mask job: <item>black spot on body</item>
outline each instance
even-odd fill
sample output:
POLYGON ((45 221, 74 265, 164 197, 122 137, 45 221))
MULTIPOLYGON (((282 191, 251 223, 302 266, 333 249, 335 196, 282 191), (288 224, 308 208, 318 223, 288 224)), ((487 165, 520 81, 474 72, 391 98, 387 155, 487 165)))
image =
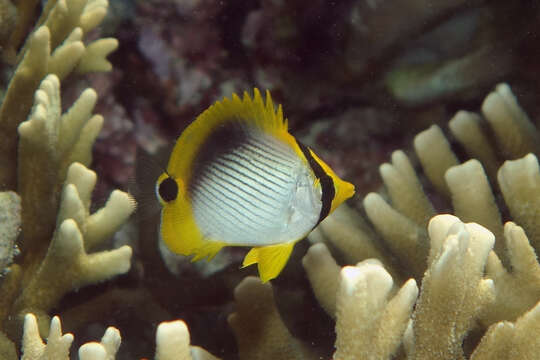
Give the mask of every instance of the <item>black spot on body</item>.
POLYGON ((178 186, 176 182, 173 178, 169 177, 166 177, 159 185, 158 190, 160 197, 164 200, 162 201, 168 202, 172 201, 176 199, 178 194, 178 186))

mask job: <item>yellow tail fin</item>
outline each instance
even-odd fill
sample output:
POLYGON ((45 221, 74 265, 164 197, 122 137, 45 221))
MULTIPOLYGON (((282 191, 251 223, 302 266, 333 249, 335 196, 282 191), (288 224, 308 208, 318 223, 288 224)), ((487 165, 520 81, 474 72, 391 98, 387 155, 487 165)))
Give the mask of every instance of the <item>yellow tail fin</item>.
POLYGON ((243 262, 243 267, 258 263, 258 268, 260 279, 264 283, 277 277, 285 266, 292 252, 294 246, 294 242, 289 242, 289 243, 252 248, 246 256, 243 262))

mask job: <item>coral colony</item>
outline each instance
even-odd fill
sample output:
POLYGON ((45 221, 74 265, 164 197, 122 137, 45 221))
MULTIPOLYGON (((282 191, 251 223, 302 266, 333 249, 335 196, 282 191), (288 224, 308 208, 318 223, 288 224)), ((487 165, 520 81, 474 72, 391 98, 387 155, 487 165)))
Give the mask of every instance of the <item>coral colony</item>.
MULTIPOLYGON (((401 149, 392 153, 391 162, 379 166, 386 192, 368 194, 362 201, 368 221, 345 204, 321 224, 310 237, 313 243, 301 262, 316 299, 335 324, 336 339, 333 359, 534 359, 540 352, 540 267, 536 254, 540 249, 540 204, 539 131, 524 113, 508 86, 503 83, 485 98, 480 114, 459 111, 449 123, 449 132, 471 160, 460 162, 442 128, 434 125, 416 136, 413 146, 424 175, 416 172, 413 161, 401 149), (441 203, 451 204, 453 215, 438 212, 441 203), (432 194, 437 194, 437 206, 432 201, 432 194)), ((110 4, 105 0, 49 0, 26 42, 20 47, 30 20, 2 21, 2 26, 13 26, 6 49, 20 48, 17 65, 3 99, 0 111, 0 359, 13 360, 68 359, 74 335, 62 333, 61 319, 54 315, 64 295, 129 272, 133 254, 130 245, 104 251, 105 243, 126 222, 135 208, 134 200, 125 192, 114 190, 103 208, 91 212, 91 197, 98 176, 89 168, 92 158, 92 146, 106 118, 93 113, 98 94, 92 89, 84 90, 68 111, 62 112, 60 86, 67 76, 111 70, 111 64, 105 59, 118 45, 115 39, 107 38, 84 42, 86 34, 101 23, 110 4)), ((239 359, 318 359, 320 355, 306 340, 293 336, 276 305, 272 284, 248 275, 235 287, 233 312, 227 318, 236 338, 239 359)), ((187 324, 173 317, 157 326, 155 359, 219 359, 202 348, 191 345, 187 324)), ((77 352, 81 360, 114 360, 121 345, 120 331, 110 326, 100 341, 83 344, 77 352)), ((8 1, 0 1, 1 15, 13 13, 8 1)), ((19 11, 28 11, 29 2, 21 2, 19 11)))

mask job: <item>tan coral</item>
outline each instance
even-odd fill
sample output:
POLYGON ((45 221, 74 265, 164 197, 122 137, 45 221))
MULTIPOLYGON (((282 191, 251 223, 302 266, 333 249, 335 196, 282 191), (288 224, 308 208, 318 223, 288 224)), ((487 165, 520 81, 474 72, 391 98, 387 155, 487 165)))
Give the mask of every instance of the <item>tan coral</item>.
MULTIPOLYGON (((69 110, 62 115, 60 88, 60 80, 75 71, 84 56, 87 70, 106 70, 110 68, 104 57, 118 45, 115 39, 99 39, 87 47, 82 42, 84 34, 99 24, 105 15, 109 3, 105 0, 50 0, 46 4, 41 18, 20 52, 20 61, 11 80, 0 110, 0 131, 5 141, 0 141, 0 183, 3 188, 16 189, 22 204, 22 235, 18 242, 21 253, 0 284, 0 318, 2 329, 13 340, 19 337, 25 312, 32 310, 36 315, 38 323, 45 334, 48 323, 48 313, 66 293, 87 285, 105 280, 129 270, 132 250, 128 245, 114 250, 91 253, 92 249, 107 240, 127 219, 134 210, 134 201, 124 192, 114 191, 105 206, 94 214, 90 213, 90 199, 97 175, 85 167, 91 163, 91 148, 101 128, 103 117, 92 113, 98 95, 91 89, 85 90, 69 110)), ((28 2, 30 8, 37 4, 28 2)))
POLYGON ((490 254, 486 268, 486 275, 493 280, 495 287, 495 303, 483 311, 480 318, 483 324, 487 326, 497 321, 506 320, 513 321, 526 311, 534 306, 540 300, 540 266, 534 249, 529 242, 523 229, 512 222, 507 222, 504 227, 504 235, 505 243, 508 254, 508 271, 503 265, 501 261, 495 253, 490 254))
MULTIPOLYGON (((333 279, 337 287, 323 281, 316 281, 311 284, 328 295, 327 308, 336 308, 336 351, 333 358, 338 360, 355 359, 390 359, 399 347, 408 324, 418 292, 415 280, 410 278, 394 295, 394 284, 391 277, 378 260, 371 259, 354 266, 341 269, 338 278, 333 279), (332 304, 332 289, 336 291, 333 298, 337 303, 332 304)), ((235 293, 237 311, 230 317, 229 321, 234 330, 239 347, 239 358, 244 359, 315 359, 320 357, 313 353, 301 342, 293 337, 282 322, 275 305, 270 284, 262 284, 259 279, 248 277, 237 286, 235 293)), ((334 265, 323 244, 315 244, 305 260, 309 272, 314 272, 320 261, 329 262, 332 269, 334 265)), ((322 270, 327 269, 327 263, 322 270)))
POLYGON ((24 329, 22 347, 23 354, 21 360, 43 360, 50 359, 65 360, 69 359, 69 349, 73 341, 73 334, 66 334, 62 335, 62 331, 60 321, 58 317, 53 317, 50 323, 49 334, 46 345, 41 339, 36 318, 33 314, 26 314, 24 321, 24 329))
POLYGON ((521 159, 510 161, 506 161, 500 169, 498 175, 498 180, 500 188, 513 220, 524 228, 533 247, 538 250, 540 249, 540 168, 538 162, 538 158, 532 154, 528 154, 521 159))
POLYGON ((401 268, 406 270, 406 276, 413 276, 416 278, 420 278, 426 266, 425 261, 428 250, 428 238, 425 229, 407 217, 396 210, 391 206, 378 194, 374 193, 370 193, 364 199, 363 203, 367 214, 376 229, 384 238, 389 249, 395 254, 399 254, 399 259, 402 264, 401 268))
MULTIPOLYGON (((448 126, 469 155, 479 157, 460 164, 440 128, 435 126, 416 136, 415 149, 425 174, 437 192, 437 202, 445 202, 444 206, 452 205, 455 213, 461 218, 436 216, 431 222, 429 238, 424 227, 425 219, 435 213, 407 156, 401 151, 394 152, 391 163, 384 164, 379 168, 389 197, 373 193, 366 195, 363 203, 368 217, 382 241, 382 247, 390 249, 380 257, 400 285, 409 274, 422 281, 421 294, 413 318, 403 337, 404 348, 408 359, 465 358, 462 343, 472 329, 477 333, 499 321, 514 321, 540 301, 539 263, 536 254, 539 248, 540 172, 537 156, 527 151, 538 152, 538 131, 519 106, 507 85, 500 85, 485 100, 482 109, 484 117, 469 112, 458 112, 448 126), (522 228, 510 222, 503 226, 503 217, 498 207, 496 195, 500 189, 511 216, 522 228), (487 125, 492 128, 496 138, 494 143, 484 129, 487 125), (511 158, 502 165, 501 154, 511 158)), ((330 314, 343 295, 332 296, 337 265, 322 245, 316 245, 305 258, 307 272, 315 295, 330 314), (322 272, 322 268, 330 269, 327 278, 322 272), (321 265, 321 273, 317 273, 316 264, 321 265)), ((368 228, 361 227, 360 236, 342 234, 354 234, 362 221, 340 221, 341 229, 335 232, 325 231, 323 223, 318 233, 331 249, 345 252, 340 258, 351 265, 350 249, 361 258, 365 244, 374 244, 377 238, 368 228)))
MULTIPOLYGON (((73 341, 73 334, 62 334, 60 319, 56 316, 51 320, 46 345, 42 340, 38 327, 36 317, 29 312, 25 317, 21 360, 69 360, 69 349, 73 341)), ((163 322, 157 327, 155 360, 220 360, 201 348, 190 345, 189 331, 182 320, 163 322)), ((121 341, 120 331, 113 327, 108 327, 100 342, 91 342, 83 344, 78 350, 79 360, 115 360, 121 341)))
POLYGON ((499 84, 494 91, 487 96, 482 105, 482 112, 490 125, 495 135, 500 150, 505 158, 512 159, 522 157, 530 152, 534 152, 538 154, 540 151, 540 135, 535 127, 518 103, 510 88, 507 84, 499 84))
POLYGON ((471 158, 476 159, 484 166, 490 178, 494 178, 500 165, 500 161, 496 158, 495 150, 491 144, 487 136, 482 129, 482 118, 477 114, 472 112, 462 111, 458 111, 449 122, 449 129, 458 141, 465 149, 471 158))
POLYGON ((323 243, 312 245, 302 260, 303 265, 315 295, 319 303, 328 314, 335 318, 336 314, 336 299, 339 275, 341 268, 336 262, 326 247, 323 243))
POLYGON ((333 358, 339 360, 372 359, 390 359, 396 352, 402 341, 403 335, 408 325, 418 292, 415 280, 411 279, 404 284, 395 296, 391 297, 391 291, 394 285, 391 277, 377 260, 367 260, 355 266, 346 266, 341 270, 339 290, 337 294, 336 349, 333 358))
POLYGON ((309 237, 311 241, 318 236, 321 241, 328 242, 332 248, 337 248, 343 255, 345 261, 350 264, 354 264, 367 258, 379 258, 394 277, 397 273, 394 268, 393 259, 389 258, 385 252, 377 243, 373 230, 369 228, 367 221, 354 210, 346 204, 342 204, 329 216, 322 221, 314 230, 309 237))
POLYGON ((102 212, 116 211, 115 217, 103 217, 99 212, 90 216, 89 211, 91 191, 95 183, 95 174, 80 164, 75 163, 70 166, 65 186, 58 218, 58 225, 46 255, 39 269, 25 288, 15 305, 15 309, 39 309, 47 311, 67 292, 89 284, 99 282, 121 273, 125 273, 130 268, 131 249, 128 245, 115 250, 93 254, 86 254, 84 239, 85 235, 90 239, 94 238, 94 246, 109 237, 123 223, 133 210, 129 196, 119 191, 113 193, 102 212), (99 217, 98 223, 92 221, 94 217, 99 217))
POLYGON ((35 224, 25 231, 25 237, 20 245, 22 250, 31 249, 36 252, 42 244, 48 244, 43 238, 48 236, 52 230, 56 221, 54 213, 49 210, 58 207, 59 194, 62 183, 66 176, 68 166, 76 160, 88 166, 91 160, 91 147, 101 128, 104 119, 99 115, 92 115, 92 110, 98 97, 93 89, 86 89, 69 110, 62 116, 60 98, 60 81, 55 75, 49 75, 42 82, 35 95, 35 102, 31 114, 28 119, 21 124, 18 129, 20 136, 19 146, 18 189, 22 197, 23 211, 23 224, 35 224), (44 174, 37 178, 34 174, 44 174))
POLYGON ((220 360, 216 357, 215 357, 202 348, 190 345, 190 338, 189 331, 186 324, 180 320, 169 322, 164 322, 159 325, 156 332, 156 351, 155 360, 220 360))
POLYGON ((439 215, 430 220, 429 229, 431 248, 428 263, 430 264, 423 279, 421 291, 413 321, 414 343, 412 359, 463 359, 462 340, 473 326, 475 319, 484 308, 494 301, 494 286, 492 280, 483 278, 485 264, 494 243, 494 236, 486 229, 474 223, 464 224, 456 217, 449 215, 439 215))
MULTIPOLYGON (((455 215, 465 222, 475 222, 487 228, 494 234, 496 239, 502 239, 503 230, 502 219, 486 174, 480 162, 476 159, 472 159, 462 164, 452 167, 446 171, 445 178, 451 193, 451 199, 455 215)), ((504 254, 504 247, 502 241, 496 241, 495 248, 498 254, 504 254)))
POLYGON ((540 352, 540 338, 538 335, 540 332, 540 303, 537 303, 534 307, 519 318, 513 323, 508 321, 498 322, 490 327, 471 356, 471 360, 513 359, 528 360, 537 359, 540 352))
POLYGON ((235 334, 238 343, 240 359, 245 360, 285 359, 289 360, 310 358, 310 352, 303 344, 292 336, 284 324, 275 306, 271 284, 262 284, 258 278, 252 277, 247 277, 235 288, 236 312, 230 315, 228 320, 235 334))
POLYGON ((449 195, 448 188, 444 178, 445 173, 447 169, 458 164, 458 159, 451 149, 449 143, 441 130, 438 126, 434 125, 428 129, 421 132, 414 139, 414 147, 426 175, 439 193, 445 195, 449 195))
MULTIPOLYGON (((377 260, 367 260, 355 266, 342 268, 339 289, 335 287, 335 262, 323 244, 313 245, 304 260, 310 281, 316 295, 326 309, 336 308, 336 331, 337 335, 335 359, 389 359, 403 343, 407 359, 465 359, 462 347, 463 340, 479 321, 486 325, 505 319, 514 319, 538 302, 538 295, 540 266, 523 230, 512 223, 505 224, 505 236, 513 272, 507 272, 492 250, 494 235, 487 229, 475 223, 464 224, 456 217, 449 215, 437 215, 430 221, 429 232, 431 247, 427 270, 422 282, 421 294, 411 319, 412 308, 416 299, 417 289, 412 279, 406 283, 391 301, 389 295, 393 293, 393 280, 377 260)), ((527 337, 537 334, 521 332, 511 339, 512 343, 527 342, 527 337)), ((525 346, 523 353, 531 354, 536 345, 533 339, 531 346, 525 346)), ((490 351, 510 351, 511 347, 503 345, 490 351)), ((489 341, 492 347, 489 331, 483 341, 489 341)), ((496 326, 509 326, 506 322, 496 326)), ((534 325, 529 321, 529 328, 534 325)))
MULTIPOLYGON (((485 119, 474 113, 458 112, 448 126, 469 155, 479 157, 463 164, 459 163, 441 129, 435 125, 415 137, 415 150, 426 175, 439 194, 452 201, 455 213, 465 221, 473 221, 489 228, 496 236, 495 251, 505 264, 506 257, 502 240, 503 227, 500 213, 492 193, 499 189, 491 189, 490 184, 495 184, 498 167, 503 162, 497 157, 500 153, 513 158, 526 155, 526 151, 537 151, 536 140, 540 134, 520 107, 507 85, 501 84, 486 99, 482 107, 485 119), (498 148, 494 148, 483 127, 490 126, 494 131, 498 148)), ((427 199, 407 157, 401 152, 395 152, 392 157, 392 164, 384 164, 379 168, 390 197, 390 204, 379 194, 372 193, 367 195, 363 202, 368 218, 382 237, 383 242, 402 265, 401 271, 420 279, 426 267, 424 261, 428 247, 423 221, 430 214, 431 203, 427 199)), ((524 226, 533 244, 536 244, 538 217, 540 207, 538 190, 539 176, 537 161, 534 155, 528 155, 522 160, 508 163, 501 167, 498 176, 500 187, 513 219, 524 226)))
POLYGON ((91 191, 95 183, 96 174, 75 162, 70 167, 64 189, 58 220, 58 225, 45 257, 16 300, 11 311, 14 315, 10 319, 11 332, 17 333, 16 329, 25 313, 32 312, 41 315, 45 314, 68 292, 84 286, 105 280, 129 270, 132 251, 129 246, 124 246, 118 249, 90 254, 85 251, 85 236, 94 241, 93 246, 108 238, 127 218, 133 210, 132 201, 127 194, 117 191, 112 194, 104 209, 91 215, 89 211, 91 191), (104 217, 103 213, 115 211, 115 216, 104 217))
MULTIPOLYGON (((34 93, 43 78, 48 74, 56 74, 61 80, 74 71, 82 72, 95 71, 109 71, 111 67, 105 57, 117 47, 117 41, 113 39, 98 39, 86 47, 82 41, 84 34, 99 24, 105 15, 108 7, 108 0, 64 0, 52 1, 47 2, 41 18, 36 29, 30 36, 20 52, 21 59, 10 82, 6 95, 0 108, 0 133, 8 134, 0 144, 0 184, 7 189, 15 189, 16 179, 16 154, 17 138, 13 136, 18 125, 25 120, 29 113, 32 104, 34 93)), ((17 36, 21 35, 17 30, 17 36)))
POLYGON ((80 347, 78 352, 80 360, 114 360, 117 352, 120 346, 121 339, 120 332, 116 328, 110 327, 106 329, 106 330, 100 342, 92 342, 84 344, 80 347))

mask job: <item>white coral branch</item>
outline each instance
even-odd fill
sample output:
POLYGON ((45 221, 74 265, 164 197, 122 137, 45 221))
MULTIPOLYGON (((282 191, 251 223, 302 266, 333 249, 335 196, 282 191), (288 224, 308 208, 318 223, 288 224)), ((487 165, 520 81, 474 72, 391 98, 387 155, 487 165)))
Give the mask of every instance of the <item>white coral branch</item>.
POLYGON ((402 341, 406 329, 418 294, 418 290, 415 280, 411 279, 405 283, 395 296, 391 298, 390 294, 394 286, 392 278, 377 260, 371 259, 360 263, 356 266, 346 266, 341 270, 339 291, 337 295, 336 350, 333 358, 337 360, 370 359, 389 359, 397 350, 402 341))
POLYGON ((61 360, 69 360, 69 349, 73 341, 73 334, 62 334, 60 319, 56 316, 51 320, 47 344, 44 344, 39 333, 37 321, 36 317, 31 313, 25 315, 24 324, 24 329, 22 347, 23 356, 22 356, 21 360, 46 360, 50 359, 61 360))
POLYGON ((108 279, 129 270, 132 251, 129 246, 124 246, 118 249, 91 254, 87 254, 85 247, 86 236, 97 243, 116 231, 134 209, 133 203, 128 194, 118 191, 113 193, 102 212, 115 215, 107 217, 99 216, 94 221, 89 212, 91 192, 95 183, 96 173, 75 162, 70 167, 62 198, 56 230, 44 260, 16 303, 16 308, 20 311, 26 309, 41 309, 47 311, 64 295, 71 290, 108 279), (96 227, 96 220, 100 226, 96 227))
POLYGON ((438 215, 431 220, 428 229, 432 243, 428 268, 422 282, 422 288, 414 318, 414 359, 463 359, 462 341, 481 311, 494 300, 494 288, 492 280, 483 278, 485 264, 494 243, 494 235, 482 226, 474 223, 464 224, 456 217, 449 215, 438 215))

